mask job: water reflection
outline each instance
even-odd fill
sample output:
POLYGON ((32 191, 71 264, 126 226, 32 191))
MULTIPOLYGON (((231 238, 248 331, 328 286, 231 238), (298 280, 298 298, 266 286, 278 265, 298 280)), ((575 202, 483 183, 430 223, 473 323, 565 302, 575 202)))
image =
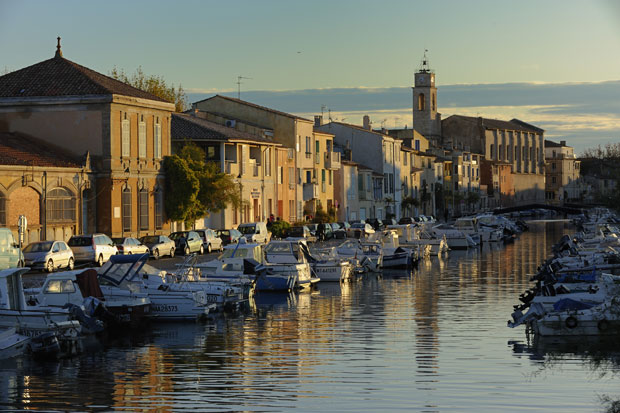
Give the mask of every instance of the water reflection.
MULTIPOLYGON (((425 411, 468 411, 551 410, 589 411, 598 403, 595 394, 614 394, 598 374, 593 379, 591 365, 582 361, 593 353, 586 347, 555 348, 547 343, 526 343, 524 330, 510 330, 505 325, 520 292, 530 285, 529 277, 549 254, 551 245, 572 229, 559 223, 532 225, 532 230, 510 244, 485 245, 477 250, 451 252, 448 256, 423 259, 415 271, 365 276, 360 282, 320 284, 315 291, 296 294, 257 294, 247 313, 219 319, 211 324, 163 324, 118 337, 79 357, 52 363, 40 363, 20 358, 0 365, 0 408, 63 410, 186 410, 283 411, 295 408, 306 411, 414 410, 425 411), (558 391, 564 399, 558 402, 558 391)), ((601 350, 597 355, 598 370, 608 373, 618 371, 618 352, 601 350)))

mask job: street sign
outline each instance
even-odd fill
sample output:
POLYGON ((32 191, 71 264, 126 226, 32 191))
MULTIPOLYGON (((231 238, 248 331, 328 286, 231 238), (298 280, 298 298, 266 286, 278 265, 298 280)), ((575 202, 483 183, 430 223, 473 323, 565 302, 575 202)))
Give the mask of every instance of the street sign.
POLYGON ((260 191, 254 190, 252 191, 251 192, 251 197, 254 199, 259 199, 260 195, 260 191))

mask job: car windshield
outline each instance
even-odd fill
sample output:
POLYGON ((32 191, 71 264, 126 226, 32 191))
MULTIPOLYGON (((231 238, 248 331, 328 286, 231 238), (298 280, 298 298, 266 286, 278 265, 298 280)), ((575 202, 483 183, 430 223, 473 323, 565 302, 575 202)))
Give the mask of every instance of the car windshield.
POLYGON ((185 232, 174 232, 176 233, 172 233, 169 237, 170 239, 175 240, 182 238, 187 237, 187 233, 185 232))
POLYGON ((53 244, 53 240, 49 242, 43 242, 33 243, 29 244, 26 248, 24 248, 23 252, 27 253, 32 252, 46 252, 50 250, 53 244))
POLYGON ((240 226, 238 230, 243 234, 255 234, 256 232, 255 226, 240 226))
POLYGON ((159 237, 157 236, 147 236, 140 238, 140 240, 143 243, 158 243, 159 241, 159 237))
POLYGON ((73 237, 69 240, 68 245, 72 247, 79 247, 92 246, 92 238, 90 237, 73 237))
POLYGON ((124 238, 120 238, 116 237, 111 239, 113 240, 112 241, 116 244, 123 244, 124 240, 124 238))

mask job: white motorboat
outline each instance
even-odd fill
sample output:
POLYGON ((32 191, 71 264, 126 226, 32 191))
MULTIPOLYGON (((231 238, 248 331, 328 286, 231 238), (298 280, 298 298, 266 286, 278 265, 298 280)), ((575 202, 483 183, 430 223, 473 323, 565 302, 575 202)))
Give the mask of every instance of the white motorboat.
POLYGON ((291 240, 282 240, 280 241, 271 241, 264 247, 265 261, 265 265, 266 269, 274 274, 296 274, 296 280, 295 288, 302 289, 310 288, 311 286, 320 281, 320 277, 313 273, 312 269, 308 260, 309 251, 305 241, 299 240, 289 241, 291 240))
POLYGON ((18 356, 24 353, 28 349, 28 345, 30 341, 30 337, 18 333, 15 328, 2 328, 0 331, 0 360, 18 356))
POLYGON ((358 263, 353 263, 351 260, 338 257, 335 251, 335 247, 325 249, 315 250, 311 251, 308 259, 314 272, 321 281, 332 282, 345 282, 354 280, 355 276, 355 265, 358 263))
POLYGON ((159 274, 151 274, 140 272, 148 257, 144 255, 115 255, 99 270, 99 278, 102 291, 105 297, 125 296, 128 291, 135 294, 145 294, 151 300, 150 313, 152 319, 159 320, 186 320, 205 319, 211 311, 215 308, 215 304, 210 303, 205 292, 201 290, 197 291, 180 288, 172 284, 166 284, 159 274))
POLYGON ((358 260, 359 262, 359 267, 364 271, 377 272, 381 269, 383 255, 381 245, 374 243, 364 243, 357 239, 348 239, 334 249, 339 258, 358 260))
POLYGON ((620 298, 614 297, 601 304, 592 307, 582 306, 579 308, 571 308, 560 311, 556 311, 547 313, 541 317, 532 319, 530 324, 533 332, 538 335, 543 336, 591 336, 618 335, 620 332, 620 298))
POLYGON ((22 274, 27 272, 30 268, 12 268, 0 271, 0 328, 15 328, 19 334, 33 338, 50 332, 57 337, 64 352, 68 354, 73 354, 79 350, 78 340, 82 330, 82 324, 74 318, 74 314, 67 309, 27 304, 22 282, 22 274))
POLYGON ((400 246, 417 249, 418 257, 423 258, 432 255, 436 256, 448 251, 449 249, 447 242, 444 236, 440 237, 435 237, 425 230, 422 226, 407 224, 403 224, 401 225, 389 225, 387 229, 395 232, 398 237, 398 242, 400 246))
POLYGON ((438 237, 442 237, 445 236, 449 249, 467 249, 473 247, 477 245, 473 239, 469 236, 461 231, 457 229, 453 226, 446 224, 440 224, 432 227, 432 234, 438 237))

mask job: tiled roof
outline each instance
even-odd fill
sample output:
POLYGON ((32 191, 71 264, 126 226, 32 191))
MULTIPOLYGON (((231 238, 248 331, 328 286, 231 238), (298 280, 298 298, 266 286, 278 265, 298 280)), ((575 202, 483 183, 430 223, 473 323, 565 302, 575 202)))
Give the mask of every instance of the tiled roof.
POLYGON ((362 126, 346 123, 334 121, 330 122, 321 126, 329 125, 331 123, 347 127, 370 133, 383 137, 388 137, 392 139, 398 140, 399 138, 385 134, 372 130, 367 129, 362 126))
POLYGON ((243 100, 225 96, 221 95, 217 95, 194 103, 198 103, 217 98, 219 98, 227 100, 262 110, 272 113, 287 117, 292 119, 296 119, 311 122, 310 120, 290 114, 285 112, 277 111, 277 110, 262 106, 249 102, 243 100))
POLYGON ((62 149, 49 144, 40 140, 15 133, 0 133, 0 165, 13 165, 43 167, 81 167, 82 163, 79 159, 62 149))
POLYGON ((558 143, 548 140, 544 140, 544 146, 547 147, 561 147, 562 145, 558 143))
POLYGON ((459 115, 453 115, 445 119, 455 118, 463 120, 472 123, 477 123, 482 119, 483 126, 487 129, 499 129, 520 131, 540 133, 545 131, 541 129, 522 121, 515 119, 510 120, 512 121, 507 121, 495 119, 484 118, 474 117, 459 115))
POLYGON ((273 140, 269 139, 221 125, 201 118, 186 114, 173 113, 171 124, 171 136, 172 140, 182 140, 186 139, 195 140, 201 140, 224 141, 234 140, 253 141, 259 143, 267 143, 276 144, 273 140))
POLYGON ((113 94, 164 102, 168 102, 161 98, 133 87, 124 83, 75 63, 60 56, 52 58, 22 69, 12 72, 0 77, 0 98, 25 97, 79 96, 88 95, 109 95, 113 94))

